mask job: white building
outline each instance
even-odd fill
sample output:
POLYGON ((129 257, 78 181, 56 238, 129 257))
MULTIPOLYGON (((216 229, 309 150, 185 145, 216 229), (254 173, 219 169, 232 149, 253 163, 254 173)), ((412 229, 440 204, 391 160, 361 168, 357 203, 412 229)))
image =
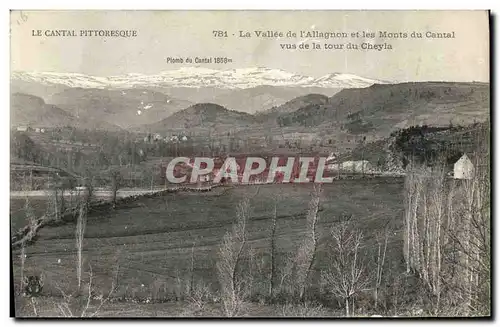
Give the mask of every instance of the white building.
POLYGON ((199 177, 199 182, 209 182, 210 180, 210 176, 208 175, 202 175, 200 176, 199 177))
POLYGON ((471 179, 473 176, 474 170, 474 166, 472 162, 465 153, 454 165, 454 178, 457 179, 471 179))
POLYGON ((335 162, 337 159, 337 157, 333 152, 327 157, 326 162, 328 164, 335 162))
POLYGON ((365 173, 372 171, 372 167, 368 160, 360 160, 358 161, 346 161, 341 163, 341 170, 343 170, 347 172, 360 173, 364 172, 365 173))
POLYGON ((341 171, 347 173, 370 173, 374 171, 372 166, 369 161, 365 160, 362 160, 358 161, 347 161, 327 164, 327 169, 331 171, 341 171))

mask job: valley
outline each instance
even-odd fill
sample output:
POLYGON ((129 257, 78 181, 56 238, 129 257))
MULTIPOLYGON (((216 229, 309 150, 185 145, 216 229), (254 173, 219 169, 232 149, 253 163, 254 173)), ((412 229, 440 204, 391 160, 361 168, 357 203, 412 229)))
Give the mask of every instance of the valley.
MULTIPOLYGON (((457 244, 450 235, 460 235, 469 184, 454 178, 456 161, 468 154, 482 176, 489 176, 490 86, 486 83, 425 82, 390 83, 349 74, 333 73, 316 78, 262 67, 224 71, 189 67, 153 75, 134 74, 106 77, 56 73, 16 73, 12 75, 11 114, 11 189, 10 210, 11 234, 16 246, 12 252, 16 316, 53 316, 134 314, 140 316, 207 316, 236 315, 227 309, 228 289, 237 295, 237 316, 310 315, 314 316, 425 315, 445 316, 461 305, 453 303, 454 295, 448 288, 439 293, 448 301, 437 305, 428 271, 416 264, 407 246, 418 246, 408 235, 409 226, 431 243, 430 223, 440 224, 447 241, 439 245, 446 254, 457 244), (208 157, 222 162, 224 158, 235 157, 240 166, 247 157, 272 158, 327 157, 327 174, 334 177, 332 183, 287 183, 278 178, 269 183, 241 185, 230 180, 216 181, 211 176, 178 186, 166 180, 166 165, 176 157, 208 157), (43 276, 45 286, 34 302, 23 295, 22 276, 43 276), (339 276, 352 276, 347 266, 358 269, 359 282, 352 282, 353 296, 338 292, 339 276), (407 223, 419 216, 426 217, 425 223, 407 223)), ((448 274, 454 263, 443 263, 443 281, 460 284, 464 276, 448 274)), ((484 195, 487 190, 483 177, 473 186, 484 195)), ((188 164, 180 167, 181 174, 191 174, 193 167, 188 164)), ((483 307, 474 314, 485 315, 483 307)), ((472 312, 466 307, 460 314, 472 312)))

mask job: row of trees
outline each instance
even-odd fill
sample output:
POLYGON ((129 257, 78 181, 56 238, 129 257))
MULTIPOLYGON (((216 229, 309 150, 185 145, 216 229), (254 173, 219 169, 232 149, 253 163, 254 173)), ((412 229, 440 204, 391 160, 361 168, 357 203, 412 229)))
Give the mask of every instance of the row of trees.
POLYGON ((252 263, 252 254, 248 244, 247 227, 251 208, 249 199, 245 199, 238 204, 236 218, 231 230, 226 233, 219 248, 217 260, 217 269, 220 293, 225 315, 234 316, 241 314, 244 302, 259 298, 269 303, 293 303, 305 305, 318 298, 319 293, 332 295, 344 309, 346 317, 354 314, 356 300, 361 296, 374 293, 374 309, 379 305, 379 293, 383 279, 389 232, 388 228, 377 236, 378 251, 375 256, 376 272, 371 274, 368 270, 368 253, 362 232, 356 228, 355 223, 351 216, 343 216, 340 222, 325 235, 318 226, 320 219, 320 202, 322 191, 321 184, 315 184, 305 217, 304 233, 295 252, 290 255, 282 254, 277 247, 277 222, 280 197, 276 197, 271 221, 268 250, 266 255, 269 259, 268 263, 257 267, 252 263), (320 260, 327 263, 326 268, 318 268, 320 260), (255 281, 260 278, 261 284, 255 281))
POLYGON ((481 133, 488 128, 489 122, 477 123, 464 127, 462 126, 436 127, 424 125, 420 126, 412 126, 408 128, 395 131, 391 133, 392 143, 390 146, 391 150, 395 155, 399 156, 404 168, 409 164, 426 164, 430 165, 441 164, 449 165, 454 163, 461 157, 464 152, 470 152, 475 151, 478 131, 481 133))
POLYGON ((437 314, 456 315, 490 315, 491 294, 490 265, 491 261, 490 182, 489 150, 488 133, 477 135, 477 152, 473 154, 474 173, 471 179, 453 180, 447 179, 443 165, 431 168, 414 164, 409 166, 405 184, 405 234, 404 253, 408 272, 415 272, 422 281, 431 295, 433 309, 437 314))

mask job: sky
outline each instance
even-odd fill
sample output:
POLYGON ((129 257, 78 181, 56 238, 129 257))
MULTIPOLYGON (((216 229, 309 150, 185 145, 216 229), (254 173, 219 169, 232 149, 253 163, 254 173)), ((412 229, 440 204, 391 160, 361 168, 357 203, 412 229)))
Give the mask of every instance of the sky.
POLYGON ((99 76, 108 76, 132 73, 152 74, 187 66, 196 66, 222 70, 257 66, 280 69, 290 72, 315 77, 337 72, 390 81, 489 81, 489 33, 488 12, 482 11, 123 11, 11 11, 11 71, 63 72, 73 72, 99 76), (377 36, 373 39, 363 38, 320 39, 288 38, 243 38, 238 37, 239 31, 264 31, 268 30, 286 32, 314 31, 323 32, 375 32, 377 36), (310 44, 352 43, 391 44, 392 50, 282 50, 280 44, 287 43, 297 44, 301 41, 310 44), (50 31, 59 29, 74 30, 78 34, 80 30, 134 30, 138 34, 136 38, 32 36, 37 30, 50 31), (223 56, 233 59, 231 64, 167 64, 167 57, 177 58, 214 57, 223 56), (437 39, 425 38, 425 32, 455 32, 455 39, 437 39), (407 32, 408 38, 379 38, 380 30, 394 33, 407 32), (213 37, 213 30, 228 31, 228 37, 213 37), (412 30, 424 33, 424 38, 410 38, 412 30))

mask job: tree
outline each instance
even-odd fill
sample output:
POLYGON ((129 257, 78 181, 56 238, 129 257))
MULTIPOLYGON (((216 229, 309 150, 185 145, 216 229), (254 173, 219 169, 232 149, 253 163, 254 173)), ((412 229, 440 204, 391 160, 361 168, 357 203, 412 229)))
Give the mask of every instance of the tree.
POLYGON ((389 230, 386 228, 383 232, 379 232, 376 236, 378 253, 377 251, 377 266, 375 284, 374 290, 375 304, 375 308, 378 308, 379 292, 381 284, 384 266, 387 249, 389 230))
POLYGON ((276 277, 276 265, 275 261, 276 253, 276 236, 277 214, 277 209, 279 198, 275 196, 274 202, 274 206, 272 222, 271 233, 271 245, 270 243, 271 249, 270 253, 271 259, 271 266, 269 279, 270 279, 268 296, 271 300, 274 296, 274 292, 275 284, 274 284, 276 277))
POLYGON ((75 236, 76 240, 77 258, 77 274, 78 290, 81 286, 82 274, 82 255, 84 236, 87 219, 87 204, 81 203, 77 220, 75 236))
POLYGON ((322 277, 323 282, 333 295, 344 301, 346 317, 354 312, 354 300, 360 293, 366 290, 370 280, 363 261, 362 244, 363 236, 361 232, 352 227, 349 220, 340 223, 340 226, 334 226, 331 230, 331 239, 329 251, 331 255, 330 271, 323 272, 322 277))
POLYGON ((117 206, 116 205, 117 197, 117 192, 119 188, 122 181, 121 175, 119 171, 117 170, 115 170, 111 172, 111 181, 112 199, 113 207, 117 206))
POLYGON ((315 260, 318 243, 318 239, 316 227, 319 219, 318 215, 319 209, 320 198, 322 190, 321 184, 314 184, 312 195, 306 216, 306 235, 301 246, 299 248, 296 257, 296 284, 299 289, 299 297, 302 302, 305 298, 305 293, 311 269, 315 260))
POLYGON ((84 192, 84 198, 85 204, 87 208, 86 209, 87 211, 90 207, 90 204, 93 199, 95 178, 94 176, 91 176, 91 173, 87 171, 87 176, 89 177, 85 177, 83 181, 83 184, 85 188, 84 192))
POLYGON ((218 260, 216 266, 221 292, 221 298, 225 315, 231 317, 236 316, 240 311, 243 300, 242 285, 238 277, 238 268, 243 252, 244 247, 246 243, 246 225, 249 215, 249 200, 245 199, 238 204, 237 208, 236 221, 231 230, 227 232, 224 236, 218 252, 218 260))

